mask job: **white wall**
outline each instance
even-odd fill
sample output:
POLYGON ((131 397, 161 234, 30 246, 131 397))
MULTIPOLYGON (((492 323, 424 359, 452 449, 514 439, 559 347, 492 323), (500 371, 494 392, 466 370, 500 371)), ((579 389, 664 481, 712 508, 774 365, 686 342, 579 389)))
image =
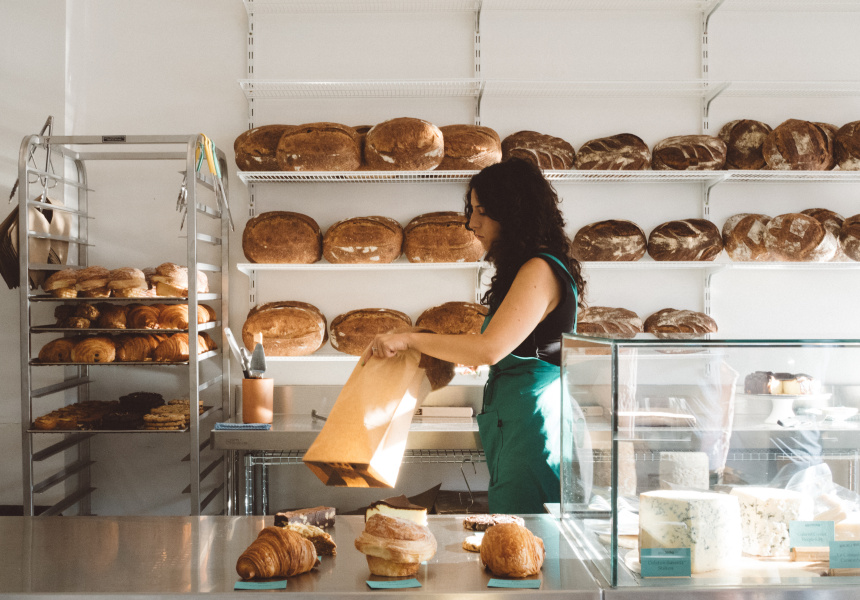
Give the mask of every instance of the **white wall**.
MULTIPOLYGON (((17 23, 4 18, 2 70, 20 84, 3 90, 2 108, 15 116, 0 123, 0 193, 12 185, 19 138, 40 127, 46 113, 66 113, 65 130, 69 134, 205 132, 227 151, 247 123, 247 104, 235 81, 245 77, 246 17, 240 0, 135 3, 104 0, 67 0, 68 20, 60 2, 2 3, 17 23), (34 49, 28 32, 46 28, 55 34, 33 50, 42 78, 23 67, 23 47, 34 49)), ((487 79, 570 80, 687 80, 699 77, 699 23, 694 12, 486 11, 481 18, 482 74, 487 79)), ((255 31, 255 75, 259 79, 333 80, 471 78, 473 15, 457 13, 306 14, 258 16, 255 31)), ((852 80, 858 71, 860 13, 734 12, 720 9, 710 23, 712 79, 852 80)), ((860 280, 855 273, 774 272, 724 273, 714 277, 713 312, 724 335, 743 337, 860 337, 860 313, 846 310, 847 299, 859 296, 860 280)), ((485 98, 482 105, 483 122, 503 135, 529 128, 563 137, 577 148, 591 138, 628 131, 639 135, 651 146, 667 136, 700 132, 700 106, 697 98, 485 98)), ((416 315, 424 308, 445 300, 467 298, 472 283, 467 276, 330 276, 311 273, 280 278, 270 275, 259 277, 259 301, 294 299, 316 303, 329 318, 354 307, 385 305, 416 315)), ((294 184, 257 186, 258 210, 291 210, 310 213, 324 229, 338 219, 364 214, 385 214, 405 223, 419 213, 460 208, 462 184, 409 185, 294 184)), ((95 248, 92 262, 115 266, 116 255, 143 261, 151 252, 167 261, 178 244, 174 173, 135 172, 132 189, 109 168, 98 168, 97 199, 108 207, 120 202, 132 230, 116 232, 111 218, 97 224, 105 243, 95 248)), ((175 493, 185 475, 182 466, 147 460, 150 452, 181 454, 182 448, 152 448, 154 441, 122 438, 134 447, 121 449, 118 439, 96 442, 96 482, 100 514, 184 512, 186 504, 175 493)), ((667 220, 701 215, 701 190, 699 185, 558 185, 571 233, 592 220, 630 218, 647 231, 667 220)), ((358 126, 400 116, 422 117, 441 125, 471 121, 474 107, 469 99, 257 100, 255 124, 330 120, 358 126)), ((588 271, 590 304, 628 307, 644 317, 663 307, 702 309, 702 280, 699 272, 588 271)), ((722 184, 712 194, 711 214, 719 226, 731 214, 753 210, 773 215, 822 205, 848 216, 860 212, 857 184, 722 184)), ((728 120, 749 117, 777 125, 789 116, 839 124, 860 118, 858 97, 834 98, 719 98, 711 109, 712 133, 728 120)), ((3 396, 0 449, 19 454, 17 362, 17 294, 0 295, 0 309, 13 327, 4 328, 3 396)), ((327 491, 301 467, 272 468, 272 508, 327 501, 347 509, 362 505, 368 495, 327 491)), ((350 364, 321 367, 282 363, 272 369, 278 383, 327 384, 347 376, 350 364)), ((463 487, 458 470, 407 466, 398 493, 414 494, 442 480, 448 488, 463 487)), ((241 263, 240 231, 247 218, 247 191, 234 175, 230 184, 238 230, 233 238, 232 261, 241 263)), ((2 464, 0 503, 20 503, 20 458, 2 464)), ((232 271, 230 319, 237 329, 247 314, 247 277, 232 271)), ((469 484, 485 485, 485 473, 479 473, 469 484)))

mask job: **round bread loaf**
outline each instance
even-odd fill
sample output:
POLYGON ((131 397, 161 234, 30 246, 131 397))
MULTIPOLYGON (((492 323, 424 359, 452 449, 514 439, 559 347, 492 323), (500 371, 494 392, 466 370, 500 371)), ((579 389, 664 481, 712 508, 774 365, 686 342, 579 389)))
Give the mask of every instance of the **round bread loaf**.
POLYGON ((754 261, 759 262, 772 260, 764 240, 765 232, 771 217, 761 214, 741 213, 730 217, 723 226, 722 234, 725 251, 733 261, 754 261))
POLYGON ((643 257, 647 248, 647 238, 639 226, 632 222, 624 220, 607 220, 592 223, 583 227, 575 234, 572 244, 572 254, 579 261, 636 261, 643 257))
POLYGON ((716 333, 718 330, 716 322, 709 316, 703 313, 689 310, 679 310, 671 308, 667 308, 654 313, 645 320, 644 329, 646 333, 650 333, 659 338, 668 339, 692 339, 699 338, 708 333, 716 333))
POLYGON ((831 158, 830 162, 826 165, 825 170, 831 170, 836 167, 838 163, 837 159, 836 142, 837 133, 839 128, 832 124, 820 122, 815 122, 814 124, 820 127, 828 139, 830 146, 832 149, 831 158))
POLYGON ((430 308, 421 313, 416 322, 416 327, 427 329, 439 334, 479 334, 487 313, 487 307, 474 303, 454 301, 430 308))
POLYGON ((848 258, 855 261, 860 261, 860 214, 845 219, 841 230, 839 238, 840 247, 848 258))
POLYGON ((250 350, 255 347, 254 334, 262 333, 264 351, 267 356, 307 356, 320 349, 327 339, 326 319, 316 307, 308 303, 293 301, 283 301, 264 304, 251 309, 242 328, 242 342, 250 350))
POLYGON ((833 147, 827 133, 822 127, 815 123, 794 119, 789 119, 781 124, 768 134, 763 147, 763 156, 769 168, 775 170, 825 170, 832 161, 833 147))
POLYGON ((253 128, 239 135, 234 142, 234 150, 237 167, 243 171, 281 171, 277 158, 277 150, 280 139, 286 131, 294 129, 296 126, 275 124, 253 128))
MULTIPOLYGON (((801 213, 812 217, 819 221, 838 241, 840 236, 842 227, 845 219, 839 214, 828 209, 820 208, 813 208, 801 211, 801 213)), ((841 247, 837 242, 837 248, 834 256, 830 261, 846 261, 848 259, 841 247)))
POLYGON ((444 154, 443 134, 437 126, 425 120, 408 117, 402 117, 389 120, 373 126, 366 134, 364 153, 364 161, 369 169, 381 171, 420 171, 436 169, 442 161, 444 154))
POLYGON ((440 127, 444 143, 444 156, 437 170, 478 170, 501 161, 502 154, 500 137, 496 131, 488 127, 474 125, 457 124, 440 127))
POLYGON ((354 171, 361 165, 361 158, 358 133, 352 128, 346 125, 329 122, 319 122, 300 125, 285 131, 279 140, 276 156, 281 171, 354 171))
POLYGON ((532 162, 542 169, 567 170, 573 168, 575 153, 574 147, 563 139, 533 131, 525 130, 508 135, 502 142, 502 161, 514 157, 518 157, 532 162))
POLYGON ((714 261, 723 248, 722 234, 716 225, 709 220, 695 218, 672 221, 661 224, 650 233, 648 241, 648 253, 655 261, 714 261))
POLYGON ((322 243, 322 255, 329 263, 340 264, 375 263, 379 264, 392 262, 401 255, 403 242, 403 229, 397 221, 384 216, 370 216, 366 217, 357 217, 337 222, 326 231, 322 243))
POLYGON ((420 215, 411 220, 404 229, 404 242, 403 251, 409 262, 424 263, 461 262, 475 262, 480 260, 484 251, 479 239, 470 230, 466 229, 466 219, 464 213, 450 212, 435 212, 420 215))
POLYGON ((591 306, 580 311, 577 317, 577 333, 584 335, 617 339, 633 338, 637 334, 643 332, 643 322, 634 311, 622 308, 591 306))
POLYGON ((313 218, 303 214, 285 211, 272 211, 259 214, 248 221, 242 234, 242 246, 245 257, 252 263, 301 264, 311 264, 317 262, 322 257, 322 234, 319 226, 313 218))
POLYGON ((838 241, 816 218, 800 213, 787 213, 773 218, 768 224, 765 234, 765 244, 774 260, 797 262, 816 262, 829 261, 835 256, 838 241))
POLYGON ((344 353, 359 356, 363 353, 376 335, 409 329, 413 325, 410 317, 404 313, 395 310, 382 308, 366 308, 351 311, 339 315, 332 320, 330 328, 331 345, 337 350, 344 353))
POLYGON ((766 164, 762 151, 765 140, 772 129, 769 125, 759 121, 748 119, 741 119, 726 123, 721 129, 718 136, 727 146, 725 168, 741 170, 758 170, 764 168, 766 164))
POLYGON ((651 168, 651 151, 640 137, 626 132, 612 136, 590 140, 582 146, 576 156, 574 163, 574 168, 582 170, 646 170, 651 168))
POLYGON ((834 146, 835 159, 841 170, 860 170, 860 121, 854 121, 844 125, 838 129, 835 138, 835 148, 834 146))
POLYGON ((705 135, 682 135, 664 139, 655 146, 652 155, 652 168, 656 170, 720 170, 725 166, 727 148, 725 143, 719 138, 705 135))

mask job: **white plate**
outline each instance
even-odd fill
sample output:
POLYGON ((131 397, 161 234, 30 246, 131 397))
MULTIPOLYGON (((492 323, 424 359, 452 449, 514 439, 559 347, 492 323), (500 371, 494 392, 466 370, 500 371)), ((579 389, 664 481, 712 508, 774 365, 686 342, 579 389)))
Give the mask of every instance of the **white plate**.
POLYGON ((739 396, 747 399, 760 400, 771 400, 771 413, 765 418, 764 423, 769 424, 777 424, 781 422, 785 423, 792 419, 796 418, 793 408, 795 401, 801 401, 807 405, 818 402, 826 402, 833 395, 830 393, 822 393, 818 394, 798 395, 774 394, 740 394, 739 396))

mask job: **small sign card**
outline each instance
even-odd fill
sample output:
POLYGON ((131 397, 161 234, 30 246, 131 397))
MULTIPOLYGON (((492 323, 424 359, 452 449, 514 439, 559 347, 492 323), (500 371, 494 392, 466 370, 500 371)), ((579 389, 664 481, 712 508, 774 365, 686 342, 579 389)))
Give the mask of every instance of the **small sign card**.
POLYGON ((512 580, 508 579, 499 579, 491 578, 488 583, 487 587, 524 589, 539 589, 541 586, 541 579, 512 580))
POLYGON ((691 553, 690 548, 641 548, 640 552, 641 574, 643 578, 652 577, 691 577, 691 553))
POLYGON ((265 590, 286 589, 287 585, 287 579, 282 580, 268 581, 237 581, 234 586, 234 590, 265 590))
POLYGON ((400 589, 422 587, 420 583, 417 579, 411 578, 412 579, 397 580, 377 581, 367 580, 366 582, 368 586, 374 589, 400 589))
POLYGON ((830 561, 829 565, 831 569, 856 568, 860 568, 860 542, 856 541, 832 541, 830 544, 830 561))
POLYGON ((791 521, 789 529, 790 543, 790 547, 794 548, 815 547, 826 547, 834 540, 835 534, 834 521, 791 521))

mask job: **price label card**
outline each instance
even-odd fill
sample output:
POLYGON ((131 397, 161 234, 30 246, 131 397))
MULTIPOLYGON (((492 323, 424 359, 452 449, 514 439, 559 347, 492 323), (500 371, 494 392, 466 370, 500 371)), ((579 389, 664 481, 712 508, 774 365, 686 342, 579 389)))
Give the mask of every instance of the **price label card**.
POLYGON ((272 581, 237 581, 233 588, 236 590, 265 590, 286 589, 287 585, 287 579, 282 580, 272 581))
POLYGON ((834 541, 830 543, 830 561, 829 565, 831 569, 848 568, 860 568, 860 542, 856 541, 834 541))
POLYGON ((690 548, 641 548, 640 552, 641 574, 643 578, 652 577, 691 577, 691 557, 690 548))
POLYGON ((794 548, 811 547, 826 547, 834 540, 835 534, 834 521, 791 521, 789 529, 790 543, 790 547, 794 548))
POLYGON ((517 580, 499 579, 491 578, 488 583, 487 587, 524 589, 539 589, 541 586, 541 579, 517 580))
POLYGON ((412 578, 413 579, 384 581, 374 581, 368 580, 366 582, 368 586, 374 589, 400 589, 422 587, 420 583, 416 579, 412 578))

